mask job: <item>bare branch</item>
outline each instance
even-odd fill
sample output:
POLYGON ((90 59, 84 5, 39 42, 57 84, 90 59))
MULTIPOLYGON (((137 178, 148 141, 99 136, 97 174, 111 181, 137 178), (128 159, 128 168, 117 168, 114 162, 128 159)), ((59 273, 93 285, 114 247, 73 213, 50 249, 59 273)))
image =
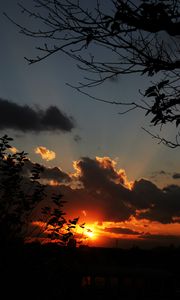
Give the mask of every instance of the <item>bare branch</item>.
POLYGON ((179 143, 180 134, 176 135, 175 141, 173 142, 162 137, 157 134, 154 134, 146 129, 142 127, 143 130, 147 133, 154 139, 158 140, 159 145, 161 143, 168 147, 173 149, 179 147, 180 147, 180 141, 179 143))
MULTIPOLYGON (((88 73, 77 86, 71 86, 77 91, 85 95, 92 100, 108 104, 124 106, 128 108, 118 114, 122 115, 136 109, 141 109, 145 112, 145 116, 151 116, 150 125, 168 126, 175 123, 176 133, 180 124, 180 18, 180 5, 179 1, 173 1, 143 0, 138 3, 130 0, 111 0, 109 10, 97 0, 96 5, 91 10, 88 6, 88 4, 77 0, 34 0, 34 9, 31 10, 20 4, 19 7, 24 14, 34 19, 32 26, 24 26, 5 14, 8 19, 16 25, 22 34, 39 40, 44 43, 36 48, 41 54, 34 58, 29 58, 25 57, 29 64, 34 64, 46 59, 56 53, 61 52, 67 55, 78 62, 78 68, 82 71, 88 73), (122 102, 103 99, 90 95, 86 88, 92 88, 106 83, 107 80, 114 79, 121 75, 127 75, 129 74, 139 74, 143 76, 152 78, 159 74, 158 81, 152 85, 142 94, 144 100, 128 102, 124 101, 122 102)), ((174 143, 160 138, 157 134, 156 138, 170 147, 179 146, 179 142, 174 143)))

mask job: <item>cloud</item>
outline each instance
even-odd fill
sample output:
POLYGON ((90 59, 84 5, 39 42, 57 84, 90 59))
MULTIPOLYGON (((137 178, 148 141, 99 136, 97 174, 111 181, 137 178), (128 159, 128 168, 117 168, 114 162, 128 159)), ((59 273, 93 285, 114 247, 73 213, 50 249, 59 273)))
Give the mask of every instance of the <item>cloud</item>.
POLYGON ((180 179, 180 173, 174 173, 172 176, 173 179, 180 179))
POLYGON ((103 231, 105 232, 118 234, 133 235, 140 235, 143 233, 136 231, 135 231, 131 229, 127 228, 115 227, 111 227, 109 228, 105 228, 103 231))
MULTIPOLYGON (((160 222, 164 224, 179 222, 180 218, 180 187, 176 185, 170 185, 163 188, 159 188, 152 182, 146 179, 141 179, 133 183, 128 181, 125 171, 121 169, 117 169, 116 162, 107 157, 101 158, 97 157, 94 159, 88 157, 84 157, 80 160, 75 162, 74 166, 76 170, 75 176, 78 181, 82 184, 82 188, 78 190, 78 197, 71 195, 71 199, 75 199, 73 204, 77 203, 77 207, 81 206, 81 210, 83 209, 87 211, 92 208, 101 216, 100 221, 119 221, 128 220, 129 216, 134 216, 138 219, 147 219, 147 220, 160 222)), ((73 194, 77 194, 75 190, 73 194)))
POLYGON ((134 182, 133 189, 132 187, 133 197, 133 202, 134 206, 138 209, 144 209, 151 208, 160 197, 161 193, 161 189, 158 188, 155 184, 148 180, 144 179, 140 179, 140 180, 134 182))
MULTIPOLYGON (((57 168, 46 168, 41 175, 42 179, 49 180, 53 180, 59 182, 61 186, 48 186, 49 194, 56 192, 61 192, 67 202, 66 206, 66 210, 69 216, 75 217, 80 216, 86 221, 113 222, 129 222, 129 220, 135 220, 129 223, 135 224, 132 227, 119 225, 120 228, 128 228, 138 233, 145 231, 135 226, 136 223, 142 224, 146 224, 145 219, 149 227, 152 223, 157 222, 157 229, 161 223, 163 226, 167 226, 180 223, 180 186, 176 185, 169 185, 164 188, 160 188, 150 181, 146 179, 142 179, 138 180, 133 183, 128 181, 125 171, 117 168, 116 162, 107 157, 100 158, 98 157, 94 158, 84 157, 74 163, 75 171, 74 175, 70 175, 57 168), (86 211, 86 215, 81 212, 86 211), (74 181, 79 183, 75 185, 74 181)), ((107 230, 114 230, 115 226, 106 226, 107 230)))
MULTIPOLYGON (((108 157, 98 157, 94 158, 84 157, 74 163, 75 173, 70 175, 64 172, 59 168, 50 168, 44 167, 44 171, 40 173, 41 180, 47 182, 46 196, 45 204, 50 205, 51 194, 60 193, 64 196, 66 203, 63 209, 66 213, 66 218, 80 217, 80 221, 89 224, 96 224, 95 228, 102 240, 111 243, 116 239, 134 241, 143 245, 157 245, 161 244, 166 245, 170 242, 175 243, 180 241, 179 231, 180 215, 180 187, 176 185, 170 185, 163 188, 159 188, 149 180, 145 179, 141 179, 130 183, 124 170, 117 168, 116 162, 108 157), (57 185, 51 185, 52 180, 58 183, 57 185), (76 185, 73 181, 77 181, 81 185, 76 185)), ((27 161, 25 164, 24 174, 29 177, 30 171, 35 165, 32 161, 27 161)))
POLYGON ((163 176, 162 175, 166 176, 170 175, 170 174, 163 170, 158 171, 152 172, 151 178, 155 178, 159 176, 163 176))
MULTIPOLYGON (((81 190, 83 194, 86 193, 86 197, 84 194, 85 203, 83 205, 88 205, 87 201, 89 201, 91 207, 92 207, 101 214, 103 215, 104 220, 118 220, 116 221, 127 219, 133 212, 130 203, 131 195, 129 187, 130 185, 127 180, 126 175, 124 170, 116 170, 116 162, 107 157, 101 158, 97 156, 94 160, 88 157, 84 157, 80 160, 75 162, 74 166, 76 170, 75 177, 82 183, 83 187, 81 190)), ((82 208, 86 210, 87 206, 82 208)), ((78 199, 81 199, 80 194, 78 199)))
MULTIPOLYGON (((69 175, 61 170, 61 169, 57 167, 49 168, 46 167, 42 165, 40 165, 44 171, 40 172, 40 178, 43 180, 47 180, 47 182, 53 181, 58 183, 60 184, 65 183, 70 183, 71 181, 71 179, 69 175)), ((33 168, 37 165, 29 160, 28 159, 25 163, 23 168, 23 172, 24 176, 29 177, 33 168)))
POLYGON ((92 159, 88 157, 84 157, 80 160, 75 162, 74 166, 77 171, 79 178, 83 183, 85 187, 90 188, 90 184, 92 184, 93 188, 94 188, 96 184, 97 186, 105 184, 113 183, 118 185, 123 186, 128 189, 131 187, 131 182, 128 182, 125 171, 121 169, 117 170, 116 169, 116 162, 110 158, 108 157, 97 157, 94 159, 92 159))
POLYGON ((158 174, 162 175, 166 175, 167 173, 163 170, 162 170, 158 172, 160 173, 158 174))
POLYGON ((54 151, 50 150, 43 146, 38 146, 40 147, 35 148, 35 150, 34 150, 36 154, 39 154, 43 160, 49 161, 55 159, 56 155, 56 153, 54 151))
POLYGON ((160 190, 156 185, 151 182, 147 180, 142 180, 135 182, 134 186, 132 190, 133 194, 133 203, 136 208, 140 210, 138 213, 138 218, 144 218, 148 219, 152 221, 158 221, 162 223, 173 223, 175 218, 180 216, 180 186, 174 185, 170 185, 160 190))
POLYGON ((166 240, 170 241, 174 241, 173 240, 178 238, 180 242, 180 236, 167 234, 155 234, 147 233, 143 235, 141 235, 141 238, 151 240, 155 240, 159 241, 161 240, 168 241, 166 240))
POLYGON ((61 169, 57 167, 52 167, 54 168, 45 168, 43 174, 42 173, 42 178, 47 178, 45 179, 53 180, 60 183, 67 183, 71 182, 71 179, 69 175, 61 170, 61 169))
POLYGON ((75 127, 74 122, 72 118, 68 116, 58 108, 55 106, 49 106, 46 110, 32 108, 27 105, 22 106, 16 103, 12 102, 8 100, 0 99, 0 129, 13 129, 18 131, 27 132, 31 132, 52 131, 57 130, 63 132, 69 132, 75 127))
POLYGON ((11 147, 10 149, 9 147, 9 151, 14 154, 15 154, 20 151, 15 147, 11 147))

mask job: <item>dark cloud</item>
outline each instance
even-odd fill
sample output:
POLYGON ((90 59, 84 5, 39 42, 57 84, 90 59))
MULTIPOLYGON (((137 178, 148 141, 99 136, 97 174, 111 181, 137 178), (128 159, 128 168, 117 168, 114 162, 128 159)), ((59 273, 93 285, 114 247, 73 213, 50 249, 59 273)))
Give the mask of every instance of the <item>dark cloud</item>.
MULTIPOLYGON (((72 177, 57 168, 45 168, 45 172, 41 174, 42 179, 53 180, 60 182, 62 186, 53 186, 49 187, 49 192, 61 192, 67 202, 66 209, 69 215, 76 217, 77 215, 82 216, 82 210, 86 210, 87 214, 86 220, 88 220, 109 221, 115 222, 128 220, 130 216, 134 216, 138 219, 146 219, 152 221, 157 221, 163 224, 176 222, 180 222, 180 186, 174 185, 170 185, 163 189, 159 188, 149 180, 141 179, 139 181, 135 181, 133 186, 129 189, 125 172, 116 170, 114 162, 109 157, 92 159, 88 157, 84 157, 75 164, 76 172, 75 178, 80 185, 76 188, 72 188, 72 177)), ((139 234, 139 232, 132 232, 125 230, 122 228, 119 233, 130 234, 139 234)), ((113 228, 105 230, 118 230, 113 228)))
POLYGON ((156 180, 156 178, 160 176, 160 177, 165 176, 171 176, 171 174, 163 170, 159 170, 161 171, 157 171, 153 172, 151 176, 150 175, 151 178, 156 180))
POLYGON ((103 229, 103 231, 111 233, 121 234, 134 235, 140 235, 143 233, 136 231, 126 228, 116 227, 109 227, 111 228, 107 228, 103 229))
POLYGON ((128 219, 133 212, 130 205, 131 193, 124 185, 125 183, 124 173, 117 173, 114 167, 113 161, 106 157, 101 159, 97 158, 93 159, 85 157, 78 162, 76 166, 80 172, 79 179, 83 184, 85 191, 95 200, 92 200, 96 206, 100 211, 103 214, 104 220, 123 220, 128 219))
POLYGON ((155 176, 162 175, 167 175, 168 173, 163 170, 159 170, 161 171, 157 171, 152 173, 154 177, 155 176))
POLYGON ((173 179, 180 179, 180 173, 174 173, 172 176, 173 179))
POLYGON ((68 209, 72 214, 78 211, 87 210, 87 214, 91 214, 93 217, 97 216, 97 221, 121 221, 128 220, 130 216, 135 216, 140 219, 144 218, 153 221, 158 221, 164 224, 168 223, 179 222, 180 218, 180 186, 172 185, 162 189, 158 188, 155 184, 148 180, 143 179, 134 182, 134 184, 131 190, 126 186, 127 183, 125 173, 117 171, 112 161, 108 158, 97 159, 92 159, 88 157, 85 157, 76 163, 76 168, 78 171, 78 180, 83 185, 77 189, 73 189, 69 186, 61 186, 60 188, 68 203, 67 204, 68 209))
POLYGON ((0 99, 0 129, 12 129, 24 132, 32 131, 30 132, 51 131, 58 130, 64 132, 70 132, 74 127, 74 123, 72 117, 69 117, 55 106, 51 106, 44 110, 31 108, 30 106, 26 105, 22 106, 13 102, 7 101, 9 100, 0 99))
POLYGON ((108 158, 100 159, 102 160, 84 157, 76 164, 80 171, 79 180, 83 183, 86 193, 90 194, 93 199, 91 199, 91 203, 93 202, 95 207, 103 213, 104 220, 111 220, 115 221, 120 220, 127 220, 131 214, 140 219, 145 218, 152 221, 158 221, 162 223, 173 223, 175 219, 180 216, 180 187, 176 185, 172 185, 162 189, 158 188, 155 184, 148 180, 143 179, 134 182, 134 184, 131 190, 126 187, 126 175, 116 170, 113 164, 113 161, 108 158))
POLYGON ((145 180, 141 180, 136 182, 132 191, 134 205, 137 209, 142 210, 138 217, 140 218, 144 218, 148 219, 152 221, 158 221, 162 223, 170 223, 174 222, 174 218, 179 217, 180 215, 180 186, 175 185, 171 185, 161 189, 155 186, 152 182, 145 180))
POLYGON ((71 182, 71 179, 68 174, 64 172, 57 167, 53 167, 55 168, 45 168, 43 172, 41 174, 42 178, 49 179, 47 180, 52 180, 56 181, 60 183, 67 183, 71 182))
POLYGON ((83 157, 77 164, 77 166, 81 171, 80 179, 83 183, 85 187, 89 189, 91 185, 94 190, 95 186, 98 188, 110 183, 114 183, 121 184, 120 187, 124 184, 125 184, 125 181, 124 174, 118 174, 114 167, 113 162, 110 158, 107 157, 101 158, 92 159, 88 157, 83 157))
POLYGON ((166 242, 169 241, 173 241, 178 239, 180 242, 180 236, 175 235, 161 234, 153 234, 147 233, 142 235, 139 237, 147 240, 151 240, 164 241, 166 242))
POLYGON ((161 175, 165 175, 168 174, 164 171, 162 170, 158 172, 160 173, 159 174, 161 175))
POLYGON ((132 191, 133 197, 133 202, 134 206, 138 209, 146 209, 152 207, 157 200, 160 196, 161 195, 161 191, 155 184, 150 181, 143 179, 138 180, 140 181, 135 181, 133 187, 132 191))
MULTIPOLYGON (((49 168, 46 167, 42 165, 40 165, 43 169, 42 173, 41 171, 40 174, 40 178, 48 181, 52 180, 58 183, 67 183, 71 182, 71 179, 69 175, 61 170, 61 169, 57 167, 49 168)), ((25 176, 30 176, 32 170, 35 166, 35 164, 29 160, 27 160, 23 168, 23 172, 25 176)))

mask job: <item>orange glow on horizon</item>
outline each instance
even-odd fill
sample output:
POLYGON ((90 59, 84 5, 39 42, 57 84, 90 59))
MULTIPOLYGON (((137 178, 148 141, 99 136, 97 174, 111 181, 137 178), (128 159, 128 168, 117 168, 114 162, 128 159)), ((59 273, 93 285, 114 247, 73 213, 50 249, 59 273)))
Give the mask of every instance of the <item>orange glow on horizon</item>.
MULTIPOLYGON (((169 224, 163 224, 159 222, 151 221, 144 219, 138 220, 136 217, 132 216, 129 219, 129 220, 117 222, 110 221, 98 222, 99 221, 85 223, 83 227, 80 223, 77 225, 74 232, 75 238, 83 245, 89 245, 94 246, 103 244, 103 240, 109 239, 109 241, 120 240, 145 240, 149 237, 158 235, 166 237, 166 236, 179 237, 180 239, 180 225, 178 222, 169 224)), ((45 228, 45 223, 36 221, 31 225, 41 228, 45 228)))
POLYGON ((83 229, 80 224, 78 227, 77 225, 76 232, 79 236, 80 239, 83 240, 89 239, 94 240, 98 238, 99 238, 99 237, 96 226, 94 225, 96 224, 88 224, 90 223, 83 225, 83 229))
MULTIPOLYGON (((88 240, 94 240, 98 238, 99 237, 98 234, 97 229, 94 222, 94 224, 84 224, 84 226, 83 226, 79 224, 76 226, 75 230, 72 230, 76 239, 82 242, 88 242, 88 240)), ((34 221, 31 223, 34 228, 36 228, 36 229, 38 233, 38 230, 42 231, 44 234, 48 233, 48 231, 46 227, 46 223, 42 221, 34 221)), ((64 230, 66 229, 62 229, 62 233, 64 230)))

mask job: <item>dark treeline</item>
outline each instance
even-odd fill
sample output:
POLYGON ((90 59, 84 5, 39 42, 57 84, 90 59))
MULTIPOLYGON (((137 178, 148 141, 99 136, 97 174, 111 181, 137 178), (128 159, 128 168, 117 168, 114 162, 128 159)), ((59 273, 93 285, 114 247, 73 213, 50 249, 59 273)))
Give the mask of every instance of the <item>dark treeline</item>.
POLYGON ((68 297, 84 298, 89 299, 97 296, 98 299, 102 299, 106 295, 115 293, 116 296, 122 294, 128 299, 132 297, 146 299, 146 293, 152 292, 152 287, 151 289, 145 285, 146 281, 150 282, 152 285, 156 284, 156 289, 152 295, 153 300, 156 296, 168 299, 176 299, 180 285, 180 248, 171 246, 169 247, 155 248, 146 250, 135 247, 129 249, 111 248, 95 248, 85 247, 73 248, 61 247, 54 243, 43 245, 36 243, 19 245, 1 248, 0 264, 1 276, 1 292, 5 294, 5 299, 11 299, 15 297, 19 299, 65 299, 68 297), (115 282, 120 279, 124 290, 119 288, 119 282, 115 282), (163 282, 163 290, 158 291, 163 282), (106 282, 111 282, 111 287, 110 284, 106 282))

